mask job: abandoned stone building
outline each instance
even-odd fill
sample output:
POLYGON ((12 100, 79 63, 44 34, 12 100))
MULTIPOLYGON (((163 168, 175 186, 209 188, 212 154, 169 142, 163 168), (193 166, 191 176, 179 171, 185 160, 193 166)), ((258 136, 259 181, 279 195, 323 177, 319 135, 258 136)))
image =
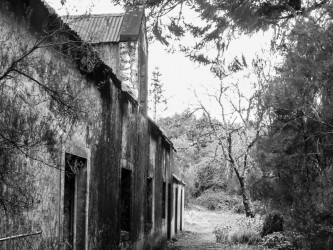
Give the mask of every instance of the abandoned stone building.
MULTIPOLYGON (((27 47, 39 45, 38 49, 33 51, 33 60, 26 66, 33 77, 15 68, 25 66, 18 60, 29 58, 19 54, 7 56, 6 61, 15 60, 8 69, 14 69, 17 76, 16 86, 23 84, 20 88, 25 99, 40 98, 50 92, 52 98, 58 97, 52 88, 59 90, 74 88, 81 102, 78 106, 88 107, 89 112, 85 112, 82 119, 70 126, 64 125, 65 119, 59 120, 63 113, 57 113, 53 101, 39 101, 34 107, 39 116, 36 121, 40 127, 42 113, 50 123, 42 127, 52 128, 53 148, 48 144, 39 147, 43 161, 30 159, 25 153, 24 165, 33 180, 32 188, 35 199, 33 206, 15 215, 6 214, 0 218, 0 249, 15 249, 19 240, 29 241, 29 237, 35 241, 29 244, 37 249, 45 249, 40 244, 50 241, 65 242, 65 249, 160 249, 163 244, 183 228, 183 218, 185 186, 173 158, 175 151, 172 143, 147 115, 148 75, 148 49, 144 8, 128 8, 124 14, 114 14, 60 17, 44 0, 0 0, 0 37, 6 37, 8 43, 1 48, 0 57, 4 61, 5 47, 8 45, 10 53, 20 53, 20 49, 11 49, 15 46, 27 47), (56 34, 55 30, 62 30, 55 40, 52 36, 45 39, 45 29, 52 31, 52 35, 56 34), (57 163, 56 167, 45 166, 45 162, 52 158, 57 163), (44 86, 40 91, 34 87, 44 86), (63 43, 69 39, 71 43, 63 43), (35 68, 32 62, 37 62, 35 68)), ((1 183, 0 195, 4 195, 9 189, 5 183, 1 183)), ((8 77, 8 86, 15 81, 8 77)), ((16 95, 9 91, 7 95, 11 98, 16 95)), ((0 65, 1 71, 7 65, 0 65)), ((27 104, 23 110, 30 109, 27 104)))

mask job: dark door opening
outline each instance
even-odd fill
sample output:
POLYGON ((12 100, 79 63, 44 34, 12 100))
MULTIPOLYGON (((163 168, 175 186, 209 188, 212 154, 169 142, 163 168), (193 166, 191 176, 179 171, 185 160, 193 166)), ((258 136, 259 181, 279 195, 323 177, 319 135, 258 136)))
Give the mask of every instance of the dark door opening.
POLYGON ((152 191, 153 185, 153 179, 149 177, 148 179, 147 177, 146 190, 146 213, 145 228, 145 232, 147 235, 150 231, 152 227, 152 211, 153 193, 153 189, 152 191))
POLYGON ((167 231, 168 239, 171 239, 171 235, 172 221, 172 215, 173 217, 172 210, 172 197, 173 199, 172 190, 172 185, 170 182, 168 185, 168 222, 167 231))
POLYGON ((180 205, 180 231, 184 230, 183 229, 182 219, 183 215, 183 190, 181 190, 180 205))
POLYGON ((85 245, 85 225, 86 219, 86 191, 87 181, 86 164, 87 160, 81 157, 66 153, 65 156, 64 200, 63 220, 63 231, 64 239, 66 243, 66 249, 84 249, 85 245))
POLYGON ((121 240, 124 241, 129 240, 130 235, 129 235, 131 224, 131 171, 123 168, 121 170, 121 188, 120 192, 121 204, 121 210, 120 212, 121 216, 120 220, 121 236, 121 240))
POLYGON ((70 169, 66 163, 65 176, 64 198, 64 223, 63 227, 64 231, 64 237, 67 247, 67 249, 71 249, 74 245, 74 213, 75 199, 75 176, 71 169, 70 169))
POLYGON ((175 232, 177 235, 178 231, 178 188, 176 188, 175 191, 175 232))
POLYGON ((165 219, 166 217, 166 202, 167 204, 166 197, 166 182, 163 182, 162 195, 162 219, 165 219))

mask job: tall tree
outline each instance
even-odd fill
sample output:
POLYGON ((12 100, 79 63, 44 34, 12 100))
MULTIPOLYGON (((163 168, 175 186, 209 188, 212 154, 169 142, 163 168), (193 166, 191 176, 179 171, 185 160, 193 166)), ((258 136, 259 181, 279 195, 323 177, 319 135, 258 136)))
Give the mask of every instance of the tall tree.
POLYGON ((308 1, 300 0, 278 0, 274 1, 266 0, 224 0, 220 1, 190 0, 176 0, 172 1, 164 0, 109 0, 115 3, 123 5, 144 5, 148 10, 148 15, 149 27, 151 38, 155 38, 164 44, 169 45, 173 44, 187 34, 191 34, 195 38, 193 43, 189 45, 180 44, 180 49, 193 60, 207 64, 220 60, 221 53, 228 48, 229 41, 236 35, 243 33, 250 34, 260 30, 266 30, 270 27, 276 27, 282 25, 292 19, 302 16, 307 16, 314 11, 332 4, 331 0, 312 0, 308 1), (214 55, 208 56, 207 49, 215 51, 214 55), (198 16, 197 20, 193 20, 193 16, 198 16))
POLYGON ((271 83, 267 97, 271 110, 272 124, 269 128, 267 137, 262 138, 258 153, 258 160, 265 176, 256 189, 259 197, 263 197, 280 210, 294 223, 294 228, 307 235, 307 239, 311 241, 313 249, 332 249, 331 241, 333 224, 332 205, 333 199, 332 166, 333 160, 332 156, 333 108, 332 95, 333 91, 332 87, 333 77, 332 72, 333 40, 332 9, 328 8, 325 15, 318 15, 297 21, 288 38, 289 43, 285 45, 284 62, 278 69, 278 73, 271 83))
POLYGON ((155 67, 154 71, 152 73, 152 77, 150 85, 149 93, 149 97, 151 105, 153 106, 149 109, 151 109, 153 113, 153 117, 156 122, 158 118, 157 115, 158 112, 162 112, 166 110, 167 100, 165 96, 164 95, 163 83, 161 81, 161 77, 162 75, 158 67, 155 67))
MULTIPOLYGON (((218 143, 217 145, 220 149, 220 156, 223 162, 227 161, 231 170, 235 173, 240 186, 246 215, 253 217, 254 213, 251 201, 249 190, 247 186, 247 175, 256 165, 253 157, 255 148, 260 135, 264 132, 265 127, 267 109, 264 103, 264 95, 266 86, 265 82, 261 77, 262 71, 257 69, 263 61, 258 59, 254 61, 253 67, 258 74, 254 79, 248 75, 242 76, 248 80, 245 84, 240 82, 235 77, 234 69, 235 65, 231 66, 231 74, 227 77, 222 76, 220 79, 220 86, 214 93, 209 95, 213 100, 217 108, 210 108, 196 95, 198 102, 198 110, 202 111, 206 122, 206 126, 211 131, 214 138, 218 143), (215 113, 218 108, 219 112, 215 113)), ((245 60, 242 66, 238 60, 239 71, 243 67, 242 72, 247 66, 245 60)))

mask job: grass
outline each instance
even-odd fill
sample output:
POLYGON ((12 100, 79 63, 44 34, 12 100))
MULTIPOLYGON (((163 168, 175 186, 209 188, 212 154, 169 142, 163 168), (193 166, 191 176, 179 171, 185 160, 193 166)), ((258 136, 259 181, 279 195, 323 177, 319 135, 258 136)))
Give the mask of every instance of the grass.
POLYGON ((239 245, 231 245, 223 247, 223 249, 228 250, 264 250, 267 249, 260 246, 253 246, 241 244, 239 245))
POLYGON ((246 218, 245 216, 241 216, 234 220, 227 223, 222 224, 216 226, 213 232, 215 234, 217 243, 218 242, 230 244, 247 244, 252 245, 257 244, 260 240, 260 233, 263 221, 262 221, 261 217, 258 216, 254 218, 246 218))
MULTIPOLYGON (((197 205, 193 205, 191 208, 186 210, 184 216, 184 223, 185 221, 184 229, 188 232, 185 237, 181 237, 177 243, 177 246, 184 246, 185 249, 190 249, 187 244, 191 244, 193 247, 203 243, 212 245, 216 244, 216 248, 220 249, 241 250, 261 250, 266 249, 261 246, 255 245, 259 236, 260 228, 261 230, 262 221, 260 217, 253 219, 246 218, 245 214, 239 214, 228 211, 212 211, 197 205), (192 233, 194 236, 190 237, 192 233)), ((180 248, 169 248, 172 249, 184 249, 180 248)))

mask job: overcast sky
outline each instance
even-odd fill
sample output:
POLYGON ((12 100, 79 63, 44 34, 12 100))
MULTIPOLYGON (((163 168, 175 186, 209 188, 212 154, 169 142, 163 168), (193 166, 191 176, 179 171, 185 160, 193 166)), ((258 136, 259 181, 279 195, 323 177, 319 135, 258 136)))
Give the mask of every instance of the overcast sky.
MULTIPOLYGON (((218 80, 211 74, 208 67, 200 66, 192 62, 181 53, 168 54, 160 43, 156 42, 149 45, 149 81, 151 77, 153 69, 158 66, 162 75, 161 80, 164 84, 165 88, 165 95, 168 99, 168 108, 163 114, 163 116, 171 115, 177 112, 179 113, 195 102, 193 96, 193 89, 200 95, 204 93, 203 88, 213 89, 218 84, 218 80)), ((62 7, 59 0, 45 0, 61 15, 90 13, 94 14, 115 13, 119 13, 124 12, 121 7, 112 5, 110 0, 68 0, 66 6, 62 7)), ((229 56, 233 57, 237 55, 245 54, 246 57, 250 58, 263 47, 267 47, 268 39, 263 36, 263 34, 258 34, 251 38, 244 37, 233 42, 229 48, 229 56)), ((195 16, 190 18, 196 18, 195 16)))

